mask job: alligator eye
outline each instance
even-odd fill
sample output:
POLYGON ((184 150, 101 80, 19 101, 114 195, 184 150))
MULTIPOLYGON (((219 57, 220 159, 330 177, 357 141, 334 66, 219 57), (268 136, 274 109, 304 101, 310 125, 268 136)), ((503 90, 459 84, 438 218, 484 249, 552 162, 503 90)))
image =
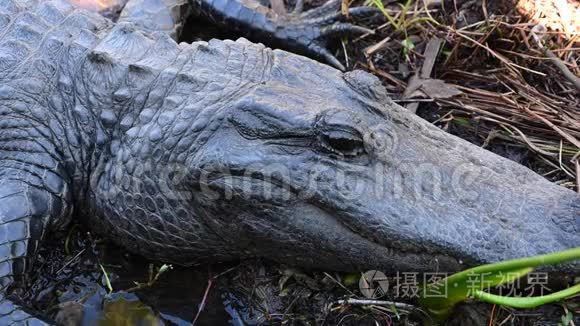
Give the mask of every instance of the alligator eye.
POLYGON ((365 153, 364 144, 361 135, 356 132, 352 132, 341 130, 332 130, 328 131, 325 131, 320 134, 321 142, 323 148, 335 154, 347 156, 355 156, 365 153))

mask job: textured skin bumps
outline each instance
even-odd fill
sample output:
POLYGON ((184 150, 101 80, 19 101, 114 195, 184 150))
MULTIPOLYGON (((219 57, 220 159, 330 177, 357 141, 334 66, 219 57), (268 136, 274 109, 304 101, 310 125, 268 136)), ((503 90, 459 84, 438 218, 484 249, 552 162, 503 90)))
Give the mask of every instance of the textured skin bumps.
MULTIPOLYGON (((126 248, 143 256, 186 265, 256 256, 324 269, 347 270, 453 271, 470 265, 580 246, 579 195, 550 183, 526 168, 445 133, 389 101, 379 81, 363 71, 344 73, 309 59, 242 40, 177 44, 165 33, 141 31, 129 22, 113 23, 98 15, 74 9, 61 0, 39 2, 7 0, 0 2, 0 198, 0 274, 3 298, 7 287, 26 273, 42 240, 53 229, 65 226, 74 214, 90 228, 126 248)), ((37 322, 7 300, 0 300, 0 324, 37 322)), ((579 272, 577 263, 557 267, 563 271, 579 272)))

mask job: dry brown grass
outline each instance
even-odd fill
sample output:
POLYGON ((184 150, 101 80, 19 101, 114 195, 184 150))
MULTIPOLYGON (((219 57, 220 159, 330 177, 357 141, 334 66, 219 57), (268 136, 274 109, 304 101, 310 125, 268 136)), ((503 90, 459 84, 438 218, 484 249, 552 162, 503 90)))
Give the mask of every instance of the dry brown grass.
POLYGON ((367 35, 353 41, 356 48, 363 48, 363 54, 350 54, 358 60, 349 64, 371 71, 379 77, 396 98, 403 99, 409 76, 400 70, 419 71, 425 59, 423 49, 428 41, 435 37, 445 40, 443 50, 439 53, 432 76, 461 91, 461 94, 451 97, 437 98, 424 93, 421 100, 432 102, 425 108, 438 111, 439 117, 435 122, 440 128, 448 129, 458 125, 474 136, 475 142, 485 147, 494 144, 502 144, 513 147, 527 148, 533 155, 524 163, 553 181, 571 189, 577 189, 578 161, 580 150, 580 91, 572 80, 579 75, 580 7, 578 2, 566 2, 567 12, 557 10, 564 5, 562 0, 519 0, 516 7, 493 5, 476 0, 441 4, 427 8, 422 1, 413 2, 406 11, 396 4, 385 5, 391 17, 408 16, 407 21, 416 21, 401 30, 389 22, 375 27, 376 35, 367 35), (416 46, 407 50, 401 43, 408 39, 416 46))

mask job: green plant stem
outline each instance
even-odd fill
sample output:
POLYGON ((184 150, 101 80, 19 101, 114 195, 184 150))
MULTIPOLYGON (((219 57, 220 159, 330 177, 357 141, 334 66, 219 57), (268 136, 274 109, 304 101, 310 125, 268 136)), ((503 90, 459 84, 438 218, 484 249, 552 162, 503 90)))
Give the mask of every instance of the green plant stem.
POLYGON ((488 264, 476 267, 451 275, 447 280, 450 281, 474 274, 493 273, 500 271, 508 271, 532 267, 536 267, 544 265, 552 265, 569 261, 580 259, 580 247, 554 253, 541 255, 516 259, 490 264, 488 264))
POLYGON ((509 283, 530 273, 536 267, 543 265, 553 265, 580 259, 580 247, 563 251, 531 257, 522 258, 484 265, 468 269, 426 286, 420 298, 420 305, 429 311, 436 321, 442 321, 449 315, 455 305, 471 296, 492 303, 500 304, 517 308, 524 307, 533 307, 543 304, 563 299, 580 292, 580 285, 576 285, 568 289, 550 295, 533 298, 519 298, 503 297, 486 293, 485 289, 502 284, 509 283), (476 288, 469 283, 471 278, 478 275, 485 276, 487 281, 476 288), (449 287, 449 292, 445 298, 437 297, 433 295, 441 292, 449 287))
POLYGON ((532 297, 507 297, 491 294, 481 290, 475 290, 473 293, 473 297, 489 303, 525 309, 528 308, 533 308, 550 303, 563 300, 576 294, 580 291, 580 283, 561 291, 547 295, 532 297))

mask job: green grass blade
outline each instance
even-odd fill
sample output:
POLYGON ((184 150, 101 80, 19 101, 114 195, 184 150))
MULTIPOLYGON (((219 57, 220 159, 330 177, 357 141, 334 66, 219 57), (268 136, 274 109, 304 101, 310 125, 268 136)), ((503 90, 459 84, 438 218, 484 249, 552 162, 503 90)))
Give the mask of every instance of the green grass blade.
POLYGON ((113 290, 112 285, 109 277, 107 273, 102 264, 99 264, 100 267, 103 273, 105 280, 106 285, 110 294, 111 292, 112 294, 113 290))

